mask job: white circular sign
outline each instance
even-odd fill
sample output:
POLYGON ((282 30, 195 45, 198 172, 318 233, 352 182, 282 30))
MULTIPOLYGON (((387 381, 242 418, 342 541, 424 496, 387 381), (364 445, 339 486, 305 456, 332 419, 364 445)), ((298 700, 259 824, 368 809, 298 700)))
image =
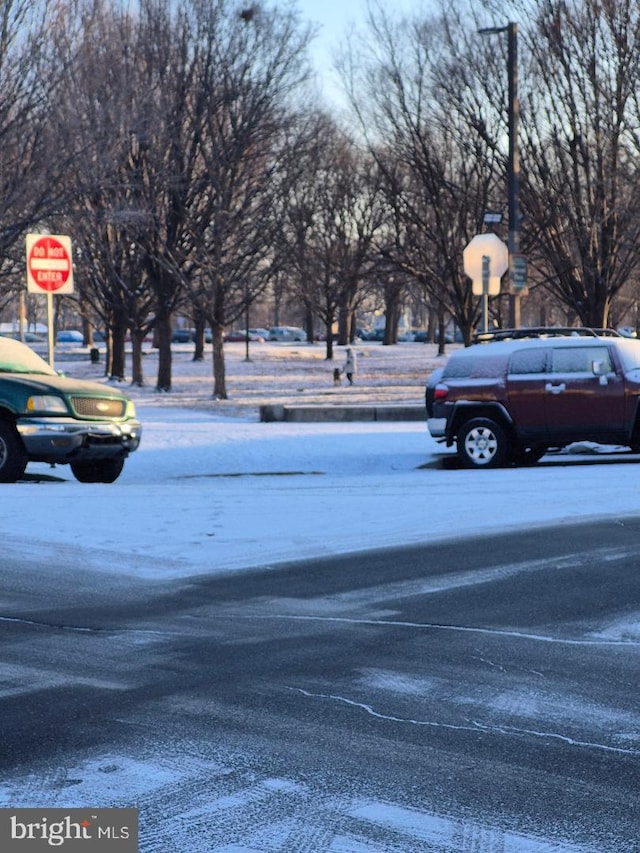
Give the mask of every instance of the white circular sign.
POLYGON ((490 273, 491 277, 501 278, 508 269, 508 249, 505 243, 496 235, 492 233, 488 233, 474 236, 463 251, 464 271, 473 281, 482 280, 482 259, 484 255, 490 257, 490 273))

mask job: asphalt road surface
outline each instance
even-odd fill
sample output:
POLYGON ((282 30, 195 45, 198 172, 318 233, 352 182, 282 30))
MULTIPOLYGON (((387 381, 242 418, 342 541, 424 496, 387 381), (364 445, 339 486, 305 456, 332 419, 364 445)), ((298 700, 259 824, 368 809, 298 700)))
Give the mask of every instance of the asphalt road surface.
POLYGON ((286 565, 214 578, 158 584, 70 571, 52 558, 47 566, 4 560, 0 615, 2 642, 0 797, 1 806, 134 806, 139 808, 142 853, 210 853, 214 851, 334 851, 360 853, 443 851, 486 853, 573 851, 628 853, 640 850, 640 707, 640 519, 623 519, 286 565))

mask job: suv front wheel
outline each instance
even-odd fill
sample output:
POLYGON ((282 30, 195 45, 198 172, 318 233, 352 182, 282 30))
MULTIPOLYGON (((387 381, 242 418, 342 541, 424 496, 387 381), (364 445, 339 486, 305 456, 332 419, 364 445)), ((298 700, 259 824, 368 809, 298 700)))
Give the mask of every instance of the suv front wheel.
POLYGON ((494 421, 484 418, 477 418, 469 421, 462 426, 457 437, 457 450, 462 463, 467 467, 489 468, 502 466, 506 463, 508 452, 508 442, 507 437, 502 427, 494 421))

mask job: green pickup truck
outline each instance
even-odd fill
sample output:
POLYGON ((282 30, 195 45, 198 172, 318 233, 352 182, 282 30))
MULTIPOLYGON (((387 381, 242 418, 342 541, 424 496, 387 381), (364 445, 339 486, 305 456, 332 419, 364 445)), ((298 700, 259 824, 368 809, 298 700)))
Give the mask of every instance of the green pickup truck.
POLYGON ((58 374, 36 353, 23 343, 0 336, 0 483, 16 482, 22 477, 29 462, 68 464, 77 480, 86 483, 110 483, 115 481, 122 471, 126 457, 139 446, 142 426, 136 417, 134 404, 120 391, 92 382, 72 379, 58 374))

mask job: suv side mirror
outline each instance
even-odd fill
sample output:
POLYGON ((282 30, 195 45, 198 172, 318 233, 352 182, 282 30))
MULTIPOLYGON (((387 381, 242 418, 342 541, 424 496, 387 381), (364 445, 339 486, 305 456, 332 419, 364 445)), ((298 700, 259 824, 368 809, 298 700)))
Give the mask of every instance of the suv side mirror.
POLYGON ((607 385, 608 383, 605 368, 605 362, 602 360, 593 360, 591 363, 591 368, 593 375, 599 377, 599 385, 607 385))

